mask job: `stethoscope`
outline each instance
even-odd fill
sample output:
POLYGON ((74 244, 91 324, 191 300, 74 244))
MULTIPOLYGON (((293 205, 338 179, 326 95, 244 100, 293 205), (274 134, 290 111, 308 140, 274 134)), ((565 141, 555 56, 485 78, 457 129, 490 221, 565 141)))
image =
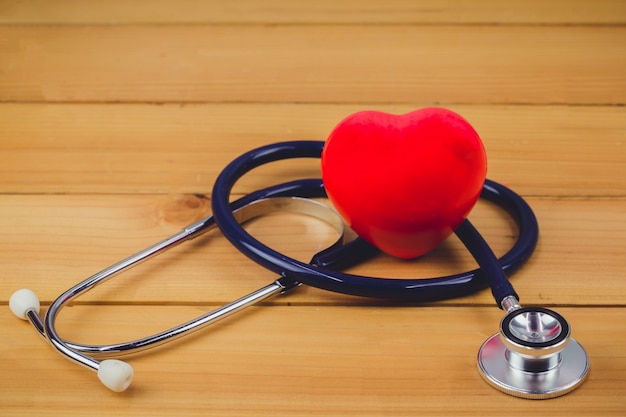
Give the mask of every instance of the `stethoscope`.
POLYGON ((490 287, 497 305, 507 312, 500 324, 499 332, 487 339, 478 351, 478 368, 481 375, 490 385, 505 393, 522 398, 541 399, 557 397, 572 391, 584 381, 589 369, 589 359, 581 345, 570 336, 571 329, 568 323, 560 314, 542 307, 520 307, 518 296, 504 273, 513 273, 532 255, 538 239, 538 225, 533 211, 521 197, 509 189, 491 180, 485 180, 481 197, 501 207, 516 221, 519 231, 517 240, 511 249, 498 259, 483 238, 467 219, 454 231, 478 263, 479 269, 443 277, 424 279, 375 278, 349 274, 337 271, 366 260, 378 253, 377 249, 359 237, 346 243, 343 221, 332 208, 313 199, 327 196, 321 179, 308 179, 289 182, 256 191, 231 203, 231 191, 235 183, 250 170, 273 161, 295 158, 319 158, 325 143, 320 141, 294 141, 272 144, 249 151, 233 161, 220 173, 213 187, 212 198, 213 215, 188 226, 176 234, 101 271, 69 289, 51 303, 42 321, 39 315, 40 305, 38 298, 31 290, 24 289, 14 292, 9 304, 15 315, 31 322, 39 334, 64 356, 96 372, 104 385, 116 392, 124 391, 133 379, 133 368, 125 362, 114 358, 159 346, 189 334, 254 304, 303 284, 331 291, 357 296, 399 300, 418 303, 461 297, 490 287), (160 253, 198 236, 216 227, 240 251, 254 261, 280 276, 274 282, 241 298, 180 325, 142 339, 107 345, 88 345, 75 343, 62 339, 55 329, 56 316, 67 303, 118 274, 160 253), (276 211, 290 211, 312 216, 330 224, 338 233, 337 241, 314 256, 309 263, 302 262, 275 251, 251 236, 242 225, 246 221, 276 211))

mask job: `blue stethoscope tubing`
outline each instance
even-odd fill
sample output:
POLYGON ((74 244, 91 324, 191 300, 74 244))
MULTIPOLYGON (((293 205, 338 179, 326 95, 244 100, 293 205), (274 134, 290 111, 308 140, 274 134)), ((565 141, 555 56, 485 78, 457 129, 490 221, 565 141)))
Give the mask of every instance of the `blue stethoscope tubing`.
MULTIPOLYGON (((376 278, 350 274, 336 271, 358 263, 372 256, 379 251, 360 238, 339 248, 332 248, 316 255, 309 264, 294 259, 269 248, 249 234, 235 219, 230 201, 233 186, 245 174, 262 165, 279 160, 297 158, 320 158, 324 141, 289 141, 271 144, 254 149, 233 160, 219 175, 213 187, 211 202, 214 220, 226 238, 242 253, 260 265, 280 275, 285 279, 330 291, 357 296, 418 302, 429 302, 466 296, 490 286, 497 305, 501 308, 503 299, 512 296, 520 300, 504 272, 511 274, 530 258, 538 242, 538 226, 536 218, 532 210, 522 197, 502 185, 487 179, 484 184, 481 197, 498 205, 511 215, 518 225, 519 232, 517 240, 511 249, 498 259, 480 234, 467 219, 454 231, 478 263, 478 269, 453 275, 435 278, 402 279, 394 278, 376 278)), ((289 194, 301 197, 324 197, 326 193, 321 179, 307 179, 285 184, 289 194)))

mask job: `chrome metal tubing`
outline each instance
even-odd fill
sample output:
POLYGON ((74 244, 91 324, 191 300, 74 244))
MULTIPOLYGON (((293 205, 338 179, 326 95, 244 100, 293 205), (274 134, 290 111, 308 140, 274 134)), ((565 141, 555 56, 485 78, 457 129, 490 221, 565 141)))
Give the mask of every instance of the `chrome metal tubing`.
MULTIPOLYGON (((164 344, 200 329, 245 308, 298 285, 291 282, 285 285, 280 279, 264 287, 226 305, 180 325, 151 336, 128 342, 99 346, 78 344, 62 339, 56 331, 55 322, 60 310, 70 301, 112 278, 118 274, 180 244, 185 241, 196 237, 216 226, 212 215, 186 227, 181 231, 100 271, 69 289, 53 301, 42 320, 35 311, 28 311, 27 317, 39 334, 67 358, 95 371, 99 368, 100 362, 91 356, 117 356, 134 353, 164 344)), ((293 197, 279 197, 256 200, 234 211, 238 222, 242 223, 275 210, 292 211, 319 218, 333 226, 340 236, 332 246, 342 244, 344 237, 344 225, 338 214, 324 204, 308 199, 293 197)))
MULTIPOLYGON (((57 316, 60 310, 69 302, 80 295, 94 288, 112 278, 121 272, 142 262, 152 257, 165 250, 171 249, 189 238, 192 234, 186 229, 153 245, 148 248, 118 262, 90 277, 66 291, 51 304, 46 313, 43 322, 43 327, 45 335, 49 342, 61 353, 68 358, 93 370, 97 371, 99 367, 99 362, 72 349, 58 334, 54 325, 57 316)), ((193 233, 209 230, 207 228, 196 228, 193 233)))
POLYGON ((94 357, 106 356, 107 358, 116 357, 138 353, 161 345, 175 340, 199 330, 244 309, 285 291, 286 287, 277 280, 269 285, 187 322, 148 337, 124 343, 97 346, 93 345, 85 345, 64 341, 69 348, 94 357))

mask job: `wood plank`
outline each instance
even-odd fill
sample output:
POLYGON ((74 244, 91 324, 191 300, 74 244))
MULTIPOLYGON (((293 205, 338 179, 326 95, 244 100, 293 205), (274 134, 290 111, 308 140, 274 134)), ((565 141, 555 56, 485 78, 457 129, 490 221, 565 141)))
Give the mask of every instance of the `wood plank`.
POLYGON ((457 26, 321 25, 316 27, 295 25, 88 26, 9 26, 0 26, 0 101, 109 102, 254 102, 443 103, 624 104, 626 95, 626 53, 623 47, 626 37, 626 27, 514 26, 457 26))
MULTIPOLYGON (((207 415, 272 415, 377 416, 452 415, 501 416, 504 409, 511 416, 525 415, 587 416, 591 407, 597 416, 620 414, 626 406, 626 358, 624 354, 626 308, 558 308, 572 325, 574 337, 583 344, 591 359, 591 372, 584 384, 566 397, 548 401, 523 401, 500 393, 485 384, 476 370, 475 355, 482 342, 496 330, 502 313, 494 308, 441 308, 295 307, 252 308, 241 316, 231 318, 171 348, 129 359, 136 371, 133 387, 123 394, 115 394, 102 387, 93 374, 66 361, 39 339, 28 325, 11 316, 5 307, 0 312, 0 353, 3 360, 3 377, 0 383, 0 402, 5 416, 44 413, 48 415, 207 415)), ((132 339, 194 316, 205 309, 197 307, 159 306, 81 306, 65 310, 59 319, 60 333, 71 340, 95 343, 132 339)))
MULTIPOLYGON (((235 157, 255 147, 279 141, 305 139, 324 140, 338 122, 351 113, 372 107, 366 105, 258 104, 149 105, 135 104, 102 105, 98 104, 40 104, 4 103, 0 108, 0 193, 190 193, 209 194, 217 174, 235 157)), ((626 146, 623 138, 626 127, 625 107, 515 106, 446 105, 467 118, 482 136, 489 159, 489 177, 510 186, 524 195, 592 196, 623 196, 626 189, 626 146)), ((242 193, 292 179, 319 176, 319 162, 299 160, 262 168, 244 178, 235 190, 242 193)), ((424 106, 417 105, 375 105, 374 109, 401 114, 424 106)))
MULTIPOLYGON (((307 415, 342 416, 489 415, 623 416, 626 409, 625 301, 626 195, 626 109, 626 2, 619 0, 576 1, 398 0, 292 2, 284 0, 76 1, 0 0, 0 237, 0 354, 3 378, 0 384, 0 415, 151 415, 307 415), (548 401, 523 401, 499 393, 482 382, 474 362, 479 344, 496 331, 503 312, 495 308, 489 292, 431 305, 409 305, 337 295, 304 286, 219 323, 170 349, 131 358, 136 371, 135 385, 123 395, 104 390, 93 374, 60 358, 27 324, 12 317, 7 306, 10 293, 21 286, 35 289, 46 305, 63 290, 91 274, 209 214, 211 186, 218 172, 234 157, 255 146, 285 139, 324 139, 335 124, 351 112, 371 108, 398 113, 435 103, 463 114, 481 133, 489 155, 489 176, 522 193, 535 210, 541 226, 540 244, 530 262, 511 278, 524 304, 550 305, 570 320, 574 334, 591 356, 591 372, 583 387, 566 397, 548 401)), ((62 311, 58 326, 62 336, 87 343, 136 338, 189 319, 272 281, 276 276, 246 260, 217 233, 207 234, 100 287, 62 311)), ((272 246, 304 261, 337 236, 325 225, 306 217, 282 214, 252 221, 247 230, 272 246)), ((466 250, 453 238, 422 259, 403 263, 383 255, 350 271, 367 275, 407 277, 441 275, 475 267, 466 250)), ((470 217, 499 255, 512 245, 516 227, 492 206, 481 202, 470 217)), ((237 194, 294 178, 319 175, 318 160, 282 164, 255 172, 237 185, 237 194)))
MULTIPOLYGON (((12 292, 22 287, 33 288, 46 304, 71 286, 104 268, 174 233, 210 212, 209 200, 192 196, 2 195, 0 199, 0 260, 0 289, 7 299, 12 292)), ((524 304, 623 305, 626 298, 626 266, 622 257, 626 243, 626 199, 590 199, 528 198, 539 219, 541 234, 539 246, 530 263, 511 278, 524 304)), ((276 276, 247 260, 216 233, 210 233, 134 269, 83 297, 79 302, 144 303, 224 304, 272 282, 276 276)), ((319 221, 301 216, 280 214, 257 220, 248 226, 248 230, 261 241, 291 256, 304 261, 337 238, 332 229, 319 221)), ((475 263, 456 238, 450 238, 446 243, 425 257, 409 262, 382 256, 349 270, 354 273, 372 276, 410 278, 446 275, 476 268, 475 263)), ((491 205, 480 203, 469 216, 499 256, 512 245, 516 230, 511 221, 491 205)), ((277 304, 386 304, 379 300, 366 300, 303 287, 290 294, 270 301, 277 304)), ((447 303, 493 304, 489 290, 475 295, 447 303)))
POLYGON ((561 0, 515 0, 504 3, 496 0, 483 0, 479 2, 464 0, 443 1, 437 0, 423 0, 418 3, 402 0, 370 0, 366 2, 351 0, 336 1, 322 0, 306 3, 283 0, 267 0, 261 3, 254 0, 242 0, 235 2, 216 0, 199 2, 192 0, 180 0, 134 1, 112 0, 107 2, 66 0, 56 1, 52 4, 44 0, 14 1, 0 1, 0 23, 9 24, 85 24, 172 23, 179 24, 202 23, 280 23, 284 24, 319 23, 412 23, 446 24, 452 23, 509 24, 529 23, 534 24, 613 24, 625 22, 626 8, 623 2, 618 0, 601 0, 590 3, 561 0))

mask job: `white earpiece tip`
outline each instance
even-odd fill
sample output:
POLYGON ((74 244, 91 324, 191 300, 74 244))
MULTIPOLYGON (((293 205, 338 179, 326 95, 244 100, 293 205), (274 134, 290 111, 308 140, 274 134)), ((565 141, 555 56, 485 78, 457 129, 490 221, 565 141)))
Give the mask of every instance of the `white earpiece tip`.
POLYGON ((98 377, 103 384, 114 392, 122 392, 128 388, 132 381, 134 373, 133 368, 125 362, 113 359, 101 361, 98 370, 98 377))
POLYGON ((28 289, 20 289, 13 293, 9 301, 9 306, 14 315, 23 320, 27 320, 27 313, 30 311, 34 311, 39 314, 40 308, 40 303, 38 298, 34 292, 28 289))

